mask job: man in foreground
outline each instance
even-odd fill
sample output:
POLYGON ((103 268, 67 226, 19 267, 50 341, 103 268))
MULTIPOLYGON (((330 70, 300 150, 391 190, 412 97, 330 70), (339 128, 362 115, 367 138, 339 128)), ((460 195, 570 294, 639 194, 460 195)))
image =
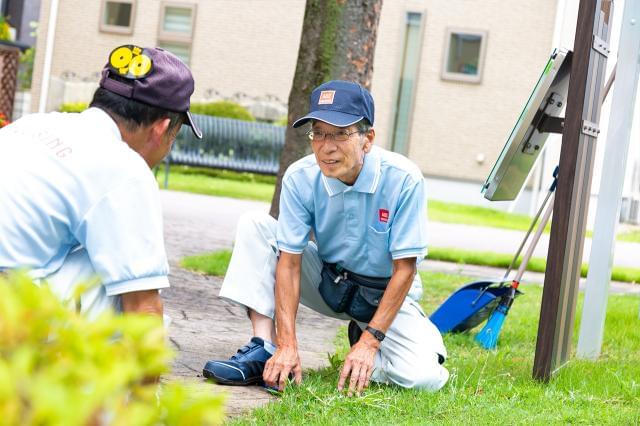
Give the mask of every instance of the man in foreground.
POLYGON ((349 333, 351 348, 339 377, 338 388, 359 393, 372 381, 434 391, 440 389, 448 380, 448 372, 441 364, 447 356, 441 336, 420 307, 421 285, 415 264, 426 254, 426 201, 423 176, 418 168, 405 157, 374 147, 374 104, 369 92, 357 84, 344 81, 331 81, 316 88, 311 95, 310 113, 294 122, 294 128, 311 122, 309 137, 313 153, 290 166, 284 174, 278 221, 263 213, 245 215, 240 219, 233 253, 220 295, 247 308, 255 336, 230 359, 206 362, 203 374, 221 384, 242 385, 261 383, 283 390, 290 375, 300 384, 302 376, 295 327, 298 302, 324 315, 350 320, 349 333), (312 231, 316 242, 309 241, 312 231))
POLYGON ((89 109, 79 114, 50 113, 29 115, 0 130, 0 270, 26 269, 36 282, 47 281, 55 294, 63 300, 71 300, 78 285, 96 279, 102 284, 82 293, 75 307, 93 317, 109 307, 126 312, 142 312, 162 315, 163 307, 158 290, 169 286, 167 275, 169 270, 164 247, 161 210, 156 182, 151 170, 169 151, 182 124, 189 124, 197 137, 202 137, 189 114, 190 97, 195 87, 190 70, 177 57, 161 49, 126 45, 112 51, 89 109))

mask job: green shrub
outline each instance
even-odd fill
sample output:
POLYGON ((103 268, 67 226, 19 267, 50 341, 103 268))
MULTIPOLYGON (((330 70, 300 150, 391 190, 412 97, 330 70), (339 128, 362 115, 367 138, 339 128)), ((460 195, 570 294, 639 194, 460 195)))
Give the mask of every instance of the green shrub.
POLYGON ((283 127, 287 127, 288 125, 288 118, 286 115, 281 117, 273 123, 274 125, 283 127))
POLYGON ((236 103, 228 101, 216 101, 218 102, 202 103, 196 103, 192 104, 190 109, 192 113, 213 116, 229 118, 245 121, 256 121, 252 114, 244 107, 236 103))
POLYGON ((0 15, 0 40, 10 40, 10 26, 8 22, 6 17, 2 15, 0 15))
POLYGON ((87 109, 88 108, 88 104, 86 103, 79 102, 75 103, 68 103, 62 104, 59 110, 61 112, 67 112, 78 113, 83 111, 87 109))
POLYGON ((159 318, 148 315, 118 315, 108 312, 92 321, 66 308, 47 287, 36 287, 26 276, 15 274, 5 278, 0 277, 0 419, 3 424, 74 425, 101 424, 162 425, 219 424, 223 419, 223 398, 208 391, 195 394, 178 382, 157 386, 151 379, 166 372, 172 354, 165 344, 165 333, 159 318))

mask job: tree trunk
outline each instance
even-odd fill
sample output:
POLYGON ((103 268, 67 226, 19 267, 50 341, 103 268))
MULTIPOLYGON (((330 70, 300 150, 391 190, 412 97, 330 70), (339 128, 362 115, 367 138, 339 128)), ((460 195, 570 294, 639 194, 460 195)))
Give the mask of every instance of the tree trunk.
POLYGON ((270 214, 277 219, 279 212, 279 203, 282 178, 288 166, 311 151, 305 133, 308 129, 304 126, 297 129, 292 129, 291 124, 309 111, 309 97, 314 88, 328 80, 339 79, 355 81, 370 90, 377 32, 382 0, 307 0, 295 74, 288 101, 288 125, 285 136, 285 142, 281 155, 275 191, 271 205, 270 214))

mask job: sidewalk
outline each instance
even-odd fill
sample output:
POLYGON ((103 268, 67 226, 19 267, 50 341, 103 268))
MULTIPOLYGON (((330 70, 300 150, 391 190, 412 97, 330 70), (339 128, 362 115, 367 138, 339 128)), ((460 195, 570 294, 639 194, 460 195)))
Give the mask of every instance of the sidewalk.
MULTIPOLYGON (((176 353, 171 374, 165 380, 179 380, 189 383, 203 383, 202 368, 208 359, 227 359, 249 340, 253 335, 245 310, 217 297, 223 280, 187 271, 179 267, 179 260, 185 256, 232 247, 237 218, 246 211, 254 209, 268 211, 268 204, 167 191, 161 191, 164 217, 165 242, 171 268, 170 281, 172 286, 162 292, 166 313, 173 319, 169 329, 169 339, 176 353)), ((300 347, 300 355, 303 369, 316 369, 328 365, 327 354, 335 351, 333 344, 338 327, 346 322, 322 316, 301 305, 298 312, 297 331, 300 347)), ((258 386, 219 386, 209 383, 212 392, 223 392, 228 394, 226 406, 227 415, 236 416, 248 410, 267 403, 275 398, 258 386)))
MULTIPOLYGON (((163 208, 166 249, 171 267, 170 280, 173 286, 163 292, 166 313, 172 317, 172 323, 169 329, 169 339, 176 352, 172 373, 166 380, 180 380, 188 382, 205 382, 201 375, 203 365, 210 359, 226 359, 251 338, 252 330, 244 309, 217 297, 222 279, 193 273, 179 267, 179 260, 185 256, 232 247, 237 220, 242 213, 251 210, 261 210, 267 212, 269 207, 267 203, 168 191, 160 191, 163 208)), ((327 354, 334 351, 333 343, 337 329, 344 322, 324 317, 302 306, 299 310, 297 326, 303 369, 318 368, 328 365, 327 354)), ((431 223, 432 245, 496 251, 500 248, 507 251, 512 243, 514 252, 521 238, 510 231, 496 231, 491 229, 431 223), (490 244, 490 249, 480 243, 490 244)), ((228 393, 227 414, 234 416, 273 400, 272 396, 257 386, 241 387, 222 387, 210 384, 211 391, 228 393)), ((505 271, 499 269, 426 260, 420 264, 420 269, 460 274, 483 279, 492 278, 501 279, 505 271)), ((640 285, 613 283, 610 291, 640 294, 640 285)), ((522 281, 528 283, 542 283, 544 275, 527 272, 522 281)), ((640 253, 635 247, 637 258, 640 253)))
MULTIPOLYGON (((174 255, 182 256, 222 247, 231 247, 238 217, 243 213, 250 210, 261 210, 267 212, 269 208, 268 203, 169 191, 163 190, 161 194, 165 218, 165 226, 167 237, 172 239, 172 244, 167 243, 168 249, 177 250, 174 255), (182 230, 182 234, 176 234, 171 227, 182 230), (194 242, 193 235, 200 235, 194 242)), ((475 226, 429 222, 430 246, 442 248, 448 247, 461 249, 514 254, 526 232, 475 226)), ((614 262, 615 266, 640 267, 640 244, 617 241, 614 262)), ((535 251, 533 256, 545 258, 547 254, 549 235, 544 234, 535 251)), ((587 262, 592 239, 586 239, 583 259, 587 262)))
MULTIPOLYGON (((525 235, 525 231, 518 231, 466 225, 445 223, 429 222, 430 232, 430 245, 439 248, 454 248, 470 250, 485 251, 514 255, 525 235)), ((640 268, 640 244, 627 242, 615 241, 614 266, 620 266, 640 268)), ((543 234, 534 251, 533 257, 547 258, 550 234, 543 234)), ((588 262, 592 239, 586 237, 583 256, 583 263, 588 262)))

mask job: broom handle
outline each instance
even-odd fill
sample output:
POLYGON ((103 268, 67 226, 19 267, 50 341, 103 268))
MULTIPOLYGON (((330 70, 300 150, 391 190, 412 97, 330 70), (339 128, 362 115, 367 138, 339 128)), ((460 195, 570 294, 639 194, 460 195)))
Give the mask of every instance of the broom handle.
POLYGON ((507 270, 502 280, 505 281, 513 269, 521 252, 529 237, 534 227, 551 196, 555 190, 557 182, 557 178, 559 170, 557 165, 553 173, 553 177, 554 179, 551 185, 543 202, 537 212, 525 236, 520 245, 507 270))
POLYGON ((543 232, 545 227, 549 220, 553 211, 553 208, 555 199, 553 197, 548 205, 543 217, 540 222, 536 231, 519 267, 516 276, 513 281, 516 288, 519 283, 526 269, 528 263, 539 240, 543 232))
POLYGON ((546 196, 531 224, 515 255, 512 260, 502 280, 506 280, 509 275, 513 269, 521 252, 527 241, 536 223, 542 212, 552 193, 553 192, 549 191, 546 196))

